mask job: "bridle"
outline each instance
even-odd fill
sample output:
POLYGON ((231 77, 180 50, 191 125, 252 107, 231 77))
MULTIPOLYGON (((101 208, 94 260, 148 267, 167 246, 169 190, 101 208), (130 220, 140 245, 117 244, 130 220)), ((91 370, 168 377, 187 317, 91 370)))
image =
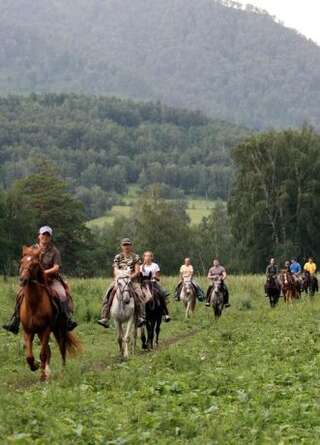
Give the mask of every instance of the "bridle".
POLYGON ((44 284, 39 282, 34 276, 38 274, 39 270, 41 270, 41 266, 40 262, 36 263, 36 264, 32 262, 33 257, 30 255, 26 255, 22 258, 21 262, 22 264, 23 259, 28 256, 30 263, 30 264, 23 267, 21 263, 19 272, 21 285, 24 287, 30 284, 36 284, 42 286, 44 286, 44 284), (23 273, 28 273, 29 276, 25 278, 21 277, 22 272, 23 273))
MULTIPOLYGON (((129 295, 131 298, 131 294, 130 287, 131 281, 130 277, 119 277, 116 279, 117 289, 119 292, 115 293, 117 294, 118 301, 123 302, 124 298, 124 295, 126 292, 130 294, 129 295)), ((131 299, 129 299, 128 304, 130 300, 131 299)))

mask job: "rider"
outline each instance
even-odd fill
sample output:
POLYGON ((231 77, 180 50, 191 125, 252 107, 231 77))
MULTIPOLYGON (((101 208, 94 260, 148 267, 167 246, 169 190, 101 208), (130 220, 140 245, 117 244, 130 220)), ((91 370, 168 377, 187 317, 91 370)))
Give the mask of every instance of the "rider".
POLYGON ((197 283, 193 280, 194 274, 194 269, 192 265, 190 257, 186 257, 184 261, 184 263, 180 268, 180 280, 175 290, 175 298, 178 302, 180 300, 180 296, 182 288, 183 282, 186 278, 191 280, 196 292, 197 297, 199 301, 203 301, 204 299, 204 295, 202 290, 197 283))
POLYGON ((289 260, 286 260, 284 264, 284 270, 287 272, 291 273, 291 265, 289 260))
POLYGON ((184 260, 184 264, 180 267, 180 279, 178 285, 176 286, 175 293, 175 298, 178 302, 180 300, 180 296, 182 285, 184 279, 189 278, 192 280, 194 273, 194 269, 191 263, 191 259, 187 256, 184 260))
MULTIPOLYGON (((113 273, 116 278, 116 272, 123 271, 128 271, 130 275, 132 291, 135 299, 135 303, 137 318, 137 326, 140 327, 145 323, 145 299, 139 282, 141 261, 140 257, 133 252, 133 248, 131 240, 128 238, 124 238, 121 242, 121 252, 115 256, 113 263, 113 273)), ((109 325, 110 313, 113 299, 116 289, 114 280, 105 295, 102 304, 101 318, 97 323, 108 329, 109 325)))
POLYGON ((317 271, 317 265, 312 257, 309 257, 308 261, 305 264, 303 269, 305 270, 303 271, 309 272, 310 275, 315 275, 317 271))
MULTIPOLYGON (((142 280, 146 280, 151 279, 153 285, 156 290, 159 297, 165 318, 165 321, 168 322, 171 320, 168 309, 167 304, 167 298, 169 294, 161 287, 159 283, 160 279, 160 268, 158 264, 153 261, 154 257, 152 251, 145 251, 143 258, 143 263, 140 268, 142 280)), ((141 287, 144 289, 144 286, 141 287)))
MULTIPOLYGON (((67 285, 64 281, 60 274, 61 266, 61 258, 59 250, 54 245, 52 240, 53 230, 48 226, 44 226, 39 229, 38 238, 38 243, 32 247, 40 249, 40 263, 47 278, 49 290, 59 301, 59 308, 66 320, 68 330, 71 331, 77 326, 76 322, 72 320, 71 316, 72 312, 71 308, 72 304, 67 285)), ((18 334, 20 322, 19 313, 20 306, 23 296, 23 288, 21 288, 17 295, 15 311, 9 323, 3 326, 3 328, 15 334, 18 334)))
POLYGON ((297 285, 301 285, 301 276, 300 276, 302 269, 300 264, 295 258, 291 259, 290 270, 290 271, 294 280, 297 285))
POLYGON ((291 261, 290 267, 290 271, 293 275, 297 275, 296 276, 300 274, 302 269, 301 270, 301 266, 298 261, 294 258, 291 261))
POLYGON ((318 289, 318 279, 316 275, 317 269, 317 265, 312 257, 309 257, 308 262, 306 262, 303 269, 304 269, 304 271, 309 273, 309 275, 314 277, 316 284, 316 289, 318 289))
MULTIPOLYGON (((267 281, 271 278, 275 279, 275 283, 280 287, 279 285, 278 278, 277 279, 279 271, 278 267, 274 258, 272 258, 271 257, 270 262, 266 269, 266 275, 267 281)), ((265 292, 267 295, 267 282, 265 285, 265 292)))
MULTIPOLYGON (((208 279, 210 280, 214 280, 219 278, 222 280, 222 284, 224 299, 224 304, 226 308, 230 307, 231 306, 229 302, 229 292, 227 286, 225 285, 225 281, 227 277, 226 271, 224 267, 220 264, 219 260, 217 258, 213 260, 213 265, 209 270, 208 275, 208 279)), ((212 283, 207 290, 206 301, 206 306, 210 306, 210 300, 209 302, 211 292, 213 287, 212 283)))

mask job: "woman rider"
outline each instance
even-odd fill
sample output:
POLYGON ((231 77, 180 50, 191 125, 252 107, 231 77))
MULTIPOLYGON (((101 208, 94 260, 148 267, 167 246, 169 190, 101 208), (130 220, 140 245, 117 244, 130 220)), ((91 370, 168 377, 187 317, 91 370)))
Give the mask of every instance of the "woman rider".
MULTIPOLYGON (((40 263, 44 270, 48 283, 50 294, 57 298, 59 302, 59 309, 66 320, 67 328, 70 331, 74 329, 78 324, 72 320, 70 307, 71 303, 70 297, 67 286, 64 282, 60 274, 61 264, 61 258, 59 250, 54 245, 52 239, 53 230, 48 226, 44 226, 40 228, 38 236, 38 243, 34 247, 40 249, 40 263)), ((15 334, 19 333, 19 326, 20 322, 19 313, 20 304, 23 297, 23 288, 18 292, 15 310, 13 315, 9 324, 3 326, 3 328, 15 334)))
POLYGON ((166 300, 168 295, 166 291, 162 289, 159 283, 160 279, 160 268, 158 264, 153 261, 154 257, 152 251, 145 251, 143 258, 143 263, 140 268, 142 280, 142 289, 144 290, 143 284, 144 280, 151 280, 159 298, 165 317, 165 321, 168 322, 171 320, 167 306, 167 302, 166 300))

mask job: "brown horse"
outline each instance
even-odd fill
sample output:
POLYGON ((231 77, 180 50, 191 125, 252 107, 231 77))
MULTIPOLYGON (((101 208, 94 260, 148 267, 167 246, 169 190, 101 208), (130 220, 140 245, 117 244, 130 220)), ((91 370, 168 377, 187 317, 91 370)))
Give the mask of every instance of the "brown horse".
POLYGON ((283 270, 280 277, 282 293, 283 293, 285 303, 292 303, 293 299, 295 299, 299 298, 299 294, 296 283, 290 272, 284 271, 283 270))
POLYGON ((66 358, 66 352, 75 353, 80 349, 80 345, 78 341, 66 328, 65 323, 56 316, 56 310, 52 301, 47 283, 46 276, 40 262, 40 250, 32 247, 23 247, 22 258, 20 264, 20 281, 22 288, 21 293, 22 297, 19 314, 22 323, 27 362, 31 370, 35 371, 39 368, 39 364, 35 360, 33 353, 33 344, 34 336, 38 334, 41 344, 40 358, 41 376, 41 380, 47 380, 51 371, 49 367, 51 354, 49 342, 51 332, 53 332, 59 346, 62 359, 64 366, 66 358))

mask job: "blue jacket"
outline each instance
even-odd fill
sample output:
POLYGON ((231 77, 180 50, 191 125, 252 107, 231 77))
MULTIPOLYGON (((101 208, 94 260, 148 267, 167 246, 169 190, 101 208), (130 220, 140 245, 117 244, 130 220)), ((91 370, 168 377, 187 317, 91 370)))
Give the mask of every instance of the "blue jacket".
POLYGON ((290 265, 290 269, 291 273, 296 274, 301 272, 301 266, 298 262, 294 262, 290 265))

